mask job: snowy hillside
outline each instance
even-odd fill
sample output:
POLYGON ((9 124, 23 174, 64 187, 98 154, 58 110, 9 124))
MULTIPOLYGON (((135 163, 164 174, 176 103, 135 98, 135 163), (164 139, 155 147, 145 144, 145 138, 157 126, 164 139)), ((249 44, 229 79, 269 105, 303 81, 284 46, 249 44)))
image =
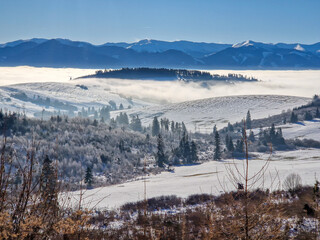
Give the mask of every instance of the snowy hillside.
MULTIPOLYGON (((226 161, 212 161, 198 165, 190 166, 175 167, 174 172, 164 172, 157 175, 147 176, 146 182, 147 188, 147 198, 165 195, 176 195, 180 197, 186 197, 193 194, 201 193, 218 194, 225 190, 231 191, 236 189, 226 178, 226 167, 233 163, 233 159, 226 161)), ((256 186, 267 188, 271 190, 276 190, 280 187, 279 180, 282 181, 291 173, 299 173, 303 180, 303 184, 313 184, 315 173, 320 171, 320 149, 308 149, 289 152, 277 152, 272 155, 270 163, 266 173, 265 181, 261 181, 256 186)), ((97 205, 98 208, 111 208, 118 207, 127 202, 131 202, 143 200, 144 188, 144 184, 142 179, 117 185, 85 191, 83 200, 85 206, 93 206, 97 205)), ((249 169, 250 176, 257 172, 264 165, 265 161, 269 156, 268 154, 258 154, 257 158, 250 160, 249 169)), ((241 172, 244 160, 236 160, 234 161, 241 172)), ((79 192, 73 192, 73 196, 76 200, 79 192)), ((235 170, 234 166, 230 166, 235 170)))
POLYGON ((311 120, 313 121, 308 121, 300 122, 292 124, 288 124, 280 126, 278 126, 282 128, 282 130, 284 138, 289 139, 313 139, 317 141, 320 141, 320 121, 318 120, 311 120))
POLYGON ((214 125, 216 124, 218 128, 225 127, 228 122, 235 123, 236 121, 240 121, 245 117, 248 110, 250 110, 252 118, 257 119, 267 117, 270 115, 278 114, 285 110, 302 105, 308 102, 311 99, 300 97, 269 95, 250 95, 246 96, 234 96, 211 98, 174 104, 170 104, 161 106, 152 106, 137 110, 132 109, 127 111, 130 114, 138 114, 144 124, 149 125, 155 116, 181 122, 184 121, 189 131, 198 131, 206 133, 210 133, 214 125))
POLYGON ((82 107, 88 108, 89 107, 93 107, 97 108, 108 105, 110 101, 113 101, 118 108, 121 103, 125 108, 132 107, 138 107, 149 105, 149 103, 139 100, 135 100, 115 93, 106 88, 105 85, 101 85, 93 83, 85 85, 78 82, 69 81, 68 83, 49 82, 37 83, 19 84, 0 87, 0 105, 2 109, 18 112, 26 112, 27 115, 32 117, 36 113, 40 113, 45 107, 45 111, 51 112, 55 111, 59 111, 60 108, 55 106, 63 104, 65 105, 64 109, 69 109, 73 111, 81 111, 82 107), (50 98, 51 106, 46 107, 40 102, 50 98), (36 100, 41 99, 41 101, 36 100))

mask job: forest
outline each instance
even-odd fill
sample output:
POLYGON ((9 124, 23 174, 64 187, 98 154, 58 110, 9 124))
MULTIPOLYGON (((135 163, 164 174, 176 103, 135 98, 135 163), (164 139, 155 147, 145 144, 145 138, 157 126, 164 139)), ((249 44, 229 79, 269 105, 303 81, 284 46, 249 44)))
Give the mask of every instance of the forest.
POLYGON ((179 80, 187 82, 194 81, 259 81, 255 78, 251 77, 247 77, 243 75, 239 74, 233 74, 223 75, 213 74, 213 75, 208 72, 195 70, 178 69, 156 68, 144 68, 124 68, 113 70, 97 70, 95 74, 81 77, 79 78, 108 78, 131 79, 142 79, 165 80, 169 81, 172 80, 179 80))
MULTIPOLYGON (((211 134, 193 133, 187 130, 183 122, 176 122, 155 116, 150 126, 142 126, 138 115, 129 116, 123 111, 115 118, 108 119, 107 109, 83 109, 78 117, 52 116, 48 120, 28 118, 22 114, 0 111, 0 126, 2 130, 2 143, 0 163, 0 238, 5 239, 148 239, 195 239, 317 239, 319 231, 319 182, 315 182, 314 186, 303 186, 300 175, 288 175, 283 184, 284 189, 275 191, 257 188, 256 182, 244 177, 241 184, 234 179, 237 189, 217 196, 205 194, 193 195, 185 199, 173 195, 148 199, 135 203, 127 203, 118 210, 103 210, 92 208, 88 209, 81 206, 81 197, 77 207, 72 207, 68 193, 74 190, 84 190, 131 180, 146 174, 156 174, 162 171, 172 171, 173 166, 236 158, 243 159, 247 165, 252 151, 270 152, 270 146, 275 149, 290 150, 305 147, 320 147, 320 142, 307 140, 292 141, 283 138, 281 128, 275 126, 279 123, 300 121, 320 116, 316 96, 313 104, 268 118, 254 120, 249 110, 243 121, 233 124, 228 123, 226 127, 219 130, 214 126, 211 134), (260 131, 255 135, 251 129, 260 124, 260 131), (272 118, 276 122, 269 125, 272 118), (98 114, 88 114, 94 112, 98 114)), ((253 178, 260 179, 265 171, 259 171, 253 178)), ((235 169, 228 168, 232 181, 235 169)))

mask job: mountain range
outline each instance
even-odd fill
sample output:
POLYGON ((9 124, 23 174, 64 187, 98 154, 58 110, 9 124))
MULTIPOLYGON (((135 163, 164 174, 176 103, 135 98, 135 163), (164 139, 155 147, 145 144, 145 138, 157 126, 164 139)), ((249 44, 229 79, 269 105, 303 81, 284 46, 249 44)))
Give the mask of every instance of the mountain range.
POLYGON ((183 41, 173 41, 173 42, 154 40, 143 40, 132 43, 121 42, 117 43, 107 43, 100 45, 94 45, 87 42, 73 41, 66 39, 52 39, 34 38, 27 40, 21 40, 0 44, 0 66, 18 66, 25 65, 41 67, 66 67, 89 68, 108 68, 131 67, 162 67, 173 68, 177 67, 181 68, 214 69, 220 68, 239 69, 320 69, 320 42, 313 44, 304 44, 298 43, 294 44, 280 43, 275 44, 247 41, 233 45, 229 44, 211 43, 183 41))

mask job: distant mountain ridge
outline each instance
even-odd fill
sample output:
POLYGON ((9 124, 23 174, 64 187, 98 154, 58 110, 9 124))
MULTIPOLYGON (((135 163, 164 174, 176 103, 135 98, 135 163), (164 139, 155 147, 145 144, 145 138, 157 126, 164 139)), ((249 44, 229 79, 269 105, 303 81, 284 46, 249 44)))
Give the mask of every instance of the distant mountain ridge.
POLYGON ((191 68, 208 69, 222 68, 241 69, 320 69, 320 42, 313 44, 306 44, 298 43, 294 44, 280 43, 266 43, 250 41, 234 44, 228 44, 182 41, 174 41, 172 42, 147 39, 132 43, 121 42, 117 43, 107 43, 100 45, 94 45, 90 43, 59 38, 53 39, 34 38, 27 40, 21 40, 0 44, 0 66, 17 66, 26 65, 42 67, 65 67, 98 68, 141 67, 191 68))

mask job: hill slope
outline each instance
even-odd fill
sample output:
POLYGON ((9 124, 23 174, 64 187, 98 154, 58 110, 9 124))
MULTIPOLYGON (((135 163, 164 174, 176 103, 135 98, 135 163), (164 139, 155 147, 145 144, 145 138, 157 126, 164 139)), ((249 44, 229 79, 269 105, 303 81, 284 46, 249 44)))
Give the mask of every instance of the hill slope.
POLYGON ((188 129, 192 131, 198 131, 206 133, 210 133, 215 124, 218 128, 225 127, 228 122, 235 123, 236 121, 240 121, 245 117, 248 110, 250 110, 252 118, 262 118, 281 113, 281 111, 308 103, 307 102, 311 99, 301 97, 270 95, 249 95, 247 96, 233 96, 212 98, 159 106, 151 106, 136 110, 133 109, 126 112, 130 114, 138 114, 140 118, 145 125, 151 124, 153 118, 156 116, 180 122, 184 121, 188 129))

